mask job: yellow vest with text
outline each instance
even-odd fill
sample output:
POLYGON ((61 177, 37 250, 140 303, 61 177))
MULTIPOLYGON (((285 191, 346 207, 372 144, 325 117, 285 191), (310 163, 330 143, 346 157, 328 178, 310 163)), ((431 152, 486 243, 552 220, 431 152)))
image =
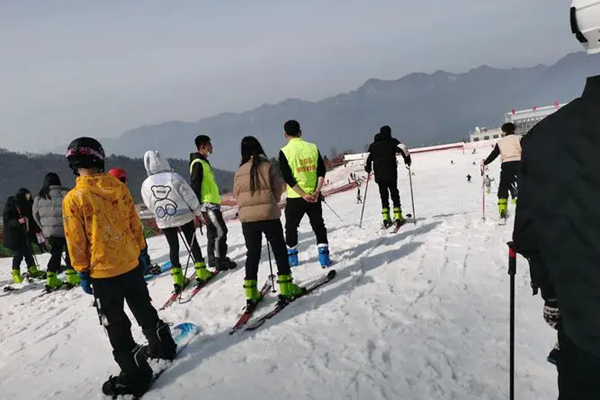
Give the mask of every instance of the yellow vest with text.
MULTIPOLYGON (((310 195, 315 191, 317 184, 317 168, 319 153, 317 146, 311 143, 307 142, 300 138, 295 138, 290 141, 282 150, 287 160, 293 175, 299 187, 305 192, 310 195)), ((290 187, 288 187, 288 198, 299 198, 300 196, 290 187)))
POLYGON ((203 170, 203 178, 201 188, 201 198, 199 199, 200 203, 209 203, 219 205, 221 204, 221 199, 219 189, 212 169, 209 163, 201 159, 196 159, 191 162, 190 167, 190 174, 191 174, 196 163, 200 163, 203 170))

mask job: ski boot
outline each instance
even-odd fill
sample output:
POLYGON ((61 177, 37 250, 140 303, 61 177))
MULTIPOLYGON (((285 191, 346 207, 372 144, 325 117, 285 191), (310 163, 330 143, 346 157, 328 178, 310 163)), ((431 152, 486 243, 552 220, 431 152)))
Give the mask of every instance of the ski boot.
POLYGON ((12 272, 12 279, 13 283, 18 284, 19 284, 23 283, 24 278, 21 276, 20 269, 13 269, 12 272))
POLYGON ((36 266, 34 265, 29 267, 28 268, 28 272, 30 277, 38 279, 45 279, 46 277, 46 273, 47 272, 38 270, 36 266))
POLYGON ((244 289, 247 301, 246 310, 256 306, 261 297, 260 292, 257 287, 258 283, 256 280, 250 280, 246 279, 244 283, 244 289))
POLYGON ((137 346, 130 352, 113 352, 116 363, 121 367, 121 373, 117 376, 110 376, 108 380, 102 385, 102 392, 106 395, 115 398, 122 395, 132 395, 135 397, 140 397, 147 391, 151 383, 153 372, 146 359, 144 350, 141 346, 137 346))
POLYGON ((217 259, 216 264, 216 270, 223 272, 224 271, 235 269, 237 266, 237 264, 227 257, 223 257, 225 258, 217 259))
POLYGON ((279 275, 278 280, 280 291, 280 301, 291 301, 305 293, 305 288, 298 286, 294 284, 292 278, 292 274, 288 275, 279 275))
POLYGON ((184 276, 181 267, 174 267, 171 271, 171 276, 173 277, 174 285, 174 293, 180 293, 186 287, 189 282, 188 278, 184 276))
POLYGON ((76 271, 74 269, 70 268, 68 269, 67 269, 65 273, 66 275, 66 281, 68 285, 73 286, 78 286, 80 283, 80 278, 76 271))
POLYGON ((209 271, 206 267, 205 261, 195 262, 195 264, 196 280, 198 284, 202 284, 207 282, 209 280, 214 276, 213 272, 209 271))
POLYGON ((517 204, 517 198, 513 198, 512 200, 512 204, 515 205, 517 204))
POLYGON ((500 217, 500 218, 505 219, 507 218, 508 208, 508 200, 506 199, 499 199, 498 202, 498 206, 500 217))
POLYGON ((388 208, 384 208, 383 210, 382 208, 383 225, 383 229, 385 229, 389 228, 392 224, 391 216, 390 215, 389 210, 388 208))
POLYGON ((49 292, 58 289, 64 285, 63 281, 57 277, 57 273, 55 272, 48 272, 47 275, 46 290, 49 292))
POLYGON ((558 366, 559 359, 560 355, 560 350, 559 345, 557 342, 554 347, 550 352, 547 357, 547 361, 552 364, 556 366, 558 366))
POLYGON ((402 213, 402 211, 400 207, 396 207, 395 209, 394 207, 394 224, 395 228, 399 228, 403 225, 404 225, 406 221, 403 216, 402 213))
POLYGON ((330 266, 330 257, 328 244, 320 244, 319 243, 318 248, 319 261, 322 267, 322 268, 326 268, 330 266))
POLYGON ((288 259, 290 267, 297 267, 299 266, 299 262, 297 246, 288 249, 288 259))
POLYGON ((164 322, 159 320, 155 328, 142 331, 148 340, 148 345, 144 347, 146 357, 150 359, 154 359, 171 360, 175 359, 177 351, 177 346, 172 336, 169 326, 164 322))

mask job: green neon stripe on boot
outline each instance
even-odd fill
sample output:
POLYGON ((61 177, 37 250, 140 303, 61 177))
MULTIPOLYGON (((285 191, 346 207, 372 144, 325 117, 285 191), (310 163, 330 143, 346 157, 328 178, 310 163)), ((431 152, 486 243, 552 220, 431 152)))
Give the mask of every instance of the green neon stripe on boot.
POLYGON ((19 284, 23 282, 23 278, 21 274, 19 269, 13 269, 12 273, 12 277, 13 283, 18 284, 19 284))
POLYGON ((57 289, 63 286, 64 282, 58 278, 56 273, 54 272, 48 272, 47 275, 47 279, 46 284, 49 288, 53 289, 57 289))
POLYGON ((171 272, 171 276, 173 277, 174 284, 180 286, 178 287, 183 287, 184 285, 185 277, 184 279, 183 273, 181 267, 175 267, 177 268, 172 268, 171 272))
POLYGON ((80 279, 76 271, 72 269, 69 269, 65 271, 67 283, 73 286, 76 286, 80 284, 80 279))
POLYGON ((196 276, 197 280, 201 282, 205 282, 212 278, 214 274, 206 268, 206 266, 205 262, 199 262, 195 263, 195 268, 196 276))
POLYGON ((300 287, 296 285, 292 282, 292 275, 279 275, 278 280, 280 291, 281 296, 288 298, 292 298, 298 296, 302 294, 304 290, 300 287))
POLYGON ((394 218, 397 222, 398 221, 402 222, 404 219, 403 217, 401 208, 394 208, 394 218))
POLYGON ((259 300, 260 298, 260 293, 258 289, 257 288, 258 282, 255 280, 245 280, 244 285, 245 294, 247 299, 252 301, 254 302, 259 300))

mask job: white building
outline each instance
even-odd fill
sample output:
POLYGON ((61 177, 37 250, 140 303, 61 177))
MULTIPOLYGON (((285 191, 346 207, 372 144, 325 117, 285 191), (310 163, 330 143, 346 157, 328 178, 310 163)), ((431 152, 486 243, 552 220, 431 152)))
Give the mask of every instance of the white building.
POLYGON ((516 126, 516 134, 520 135, 524 135, 530 131, 536 124, 549 115, 551 115, 566 104, 555 103, 553 106, 535 107, 529 110, 525 110, 517 111, 513 110, 510 112, 505 114, 505 122, 513 122, 516 126))
POLYGON ((500 128, 492 128, 492 129, 476 127, 474 132, 470 132, 470 141, 473 142, 485 141, 489 140, 498 139, 502 137, 502 132, 500 128))

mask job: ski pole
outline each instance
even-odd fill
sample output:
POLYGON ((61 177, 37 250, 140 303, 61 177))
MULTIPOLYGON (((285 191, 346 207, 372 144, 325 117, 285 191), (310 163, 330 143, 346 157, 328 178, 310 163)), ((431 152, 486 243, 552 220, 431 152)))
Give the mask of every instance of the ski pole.
POLYGON ((362 208, 360 221, 359 226, 360 229, 362 226, 363 219, 367 196, 369 183, 371 175, 370 172, 367 178, 365 189, 365 193, 364 195, 362 208))
POLYGON ((276 292, 275 287, 275 276, 273 272, 272 262, 270 245, 267 238, 267 246, 269 262, 270 270, 270 278, 272 282, 272 293, 274 293, 276 292))
POLYGON ((508 273, 510 277, 510 361, 509 399, 514 400, 514 386, 515 364, 515 287, 515 278, 517 267, 516 254, 514 250, 514 242, 508 242, 509 252, 508 273))
MULTIPOLYGON (((196 239, 195 232, 194 232, 191 243, 188 248, 188 245, 187 240, 185 237, 180 228, 178 228, 178 232, 180 236, 183 240, 185 246, 188 252, 188 258, 186 262, 186 268, 184 273, 184 277, 187 277, 187 274, 189 266, 190 259, 193 259, 193 257, 191 249, 193 246, 196 239)), ((195 258, 193 262, 196 262, 195 258)))
POLYGON ((407 166, 409 177, 410 192, 411 194, 412 207, 413 223, 416 224, 416 215, 415 211, 414 198, 412 180, 412 173, 410 165, 408 166, 407 166))
POLYGON ((323 203, 325 203, 327 207, 331 210, 333 214, 342 221, 344 220, 333 210, 333 209, 325 200, 324 196, 322 199, 323 203))

